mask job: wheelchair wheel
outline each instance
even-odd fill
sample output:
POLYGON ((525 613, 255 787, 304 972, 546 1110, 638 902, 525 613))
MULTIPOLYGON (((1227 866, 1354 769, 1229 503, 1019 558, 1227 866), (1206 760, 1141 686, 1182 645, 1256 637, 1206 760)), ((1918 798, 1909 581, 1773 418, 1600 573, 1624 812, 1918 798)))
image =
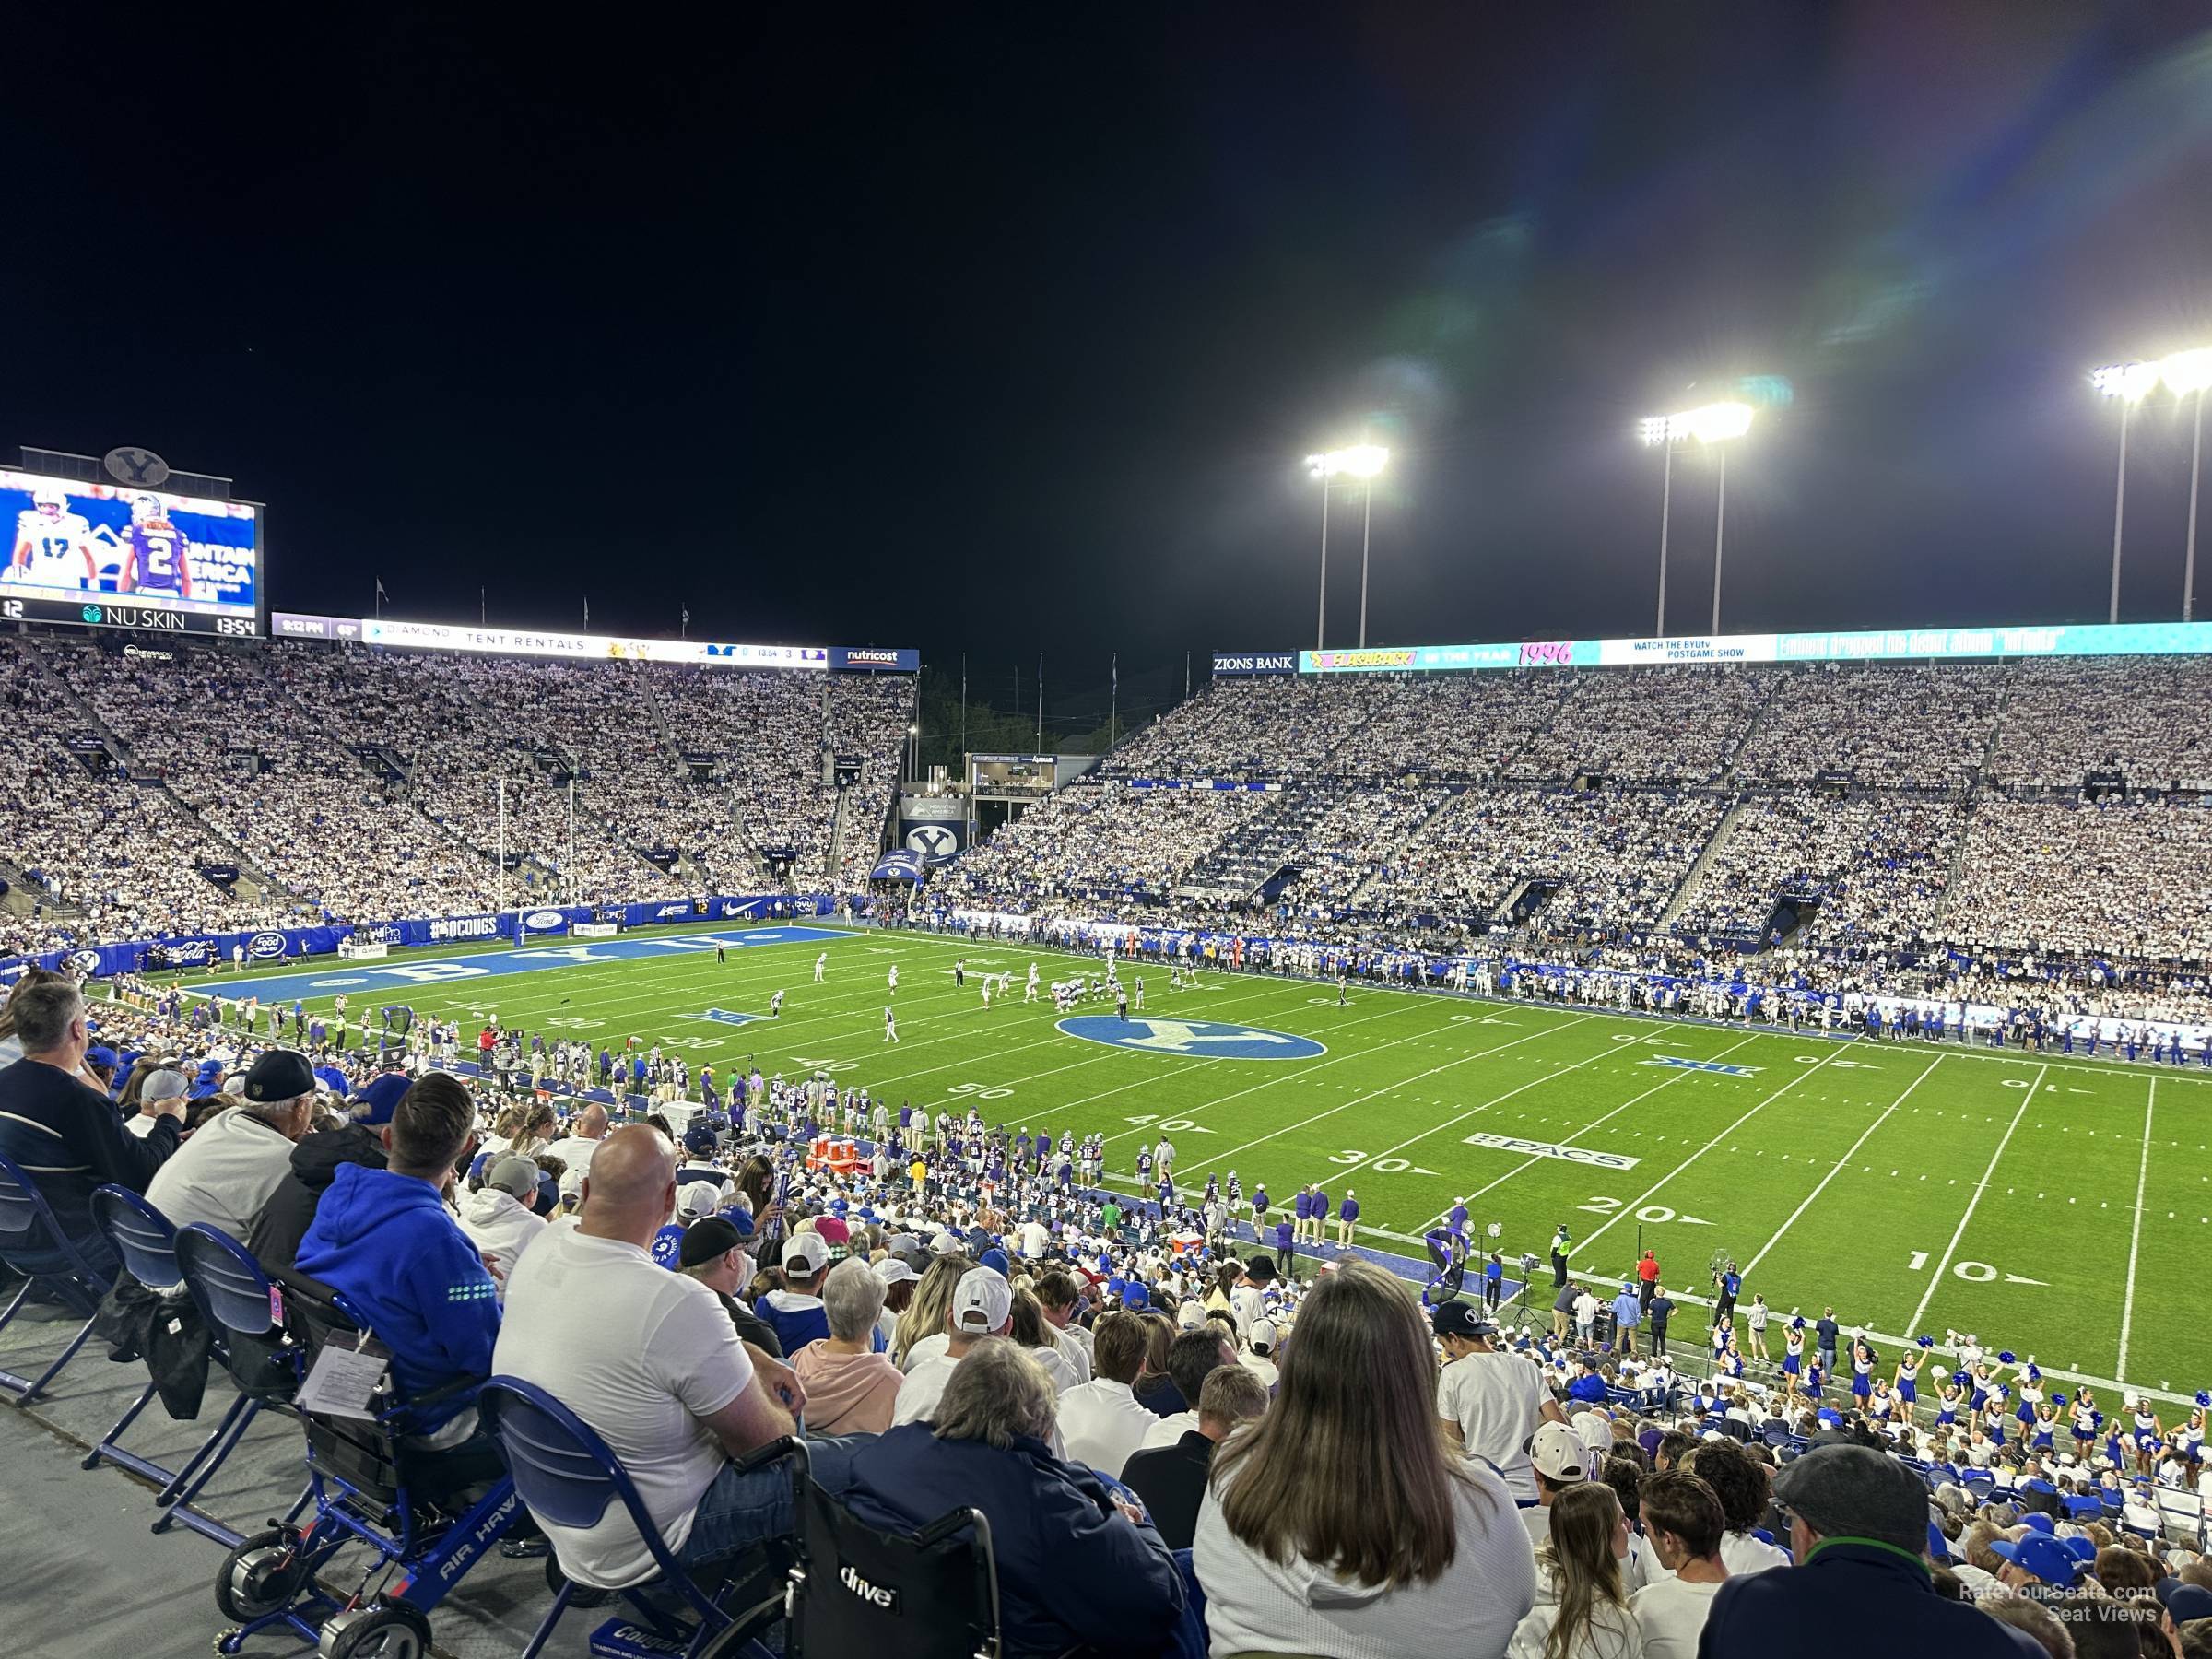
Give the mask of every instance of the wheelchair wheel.
POLYGON ((278 1611, 291 1603, 305 1575, 295 1535, 282 1529, 271 1529, 249 1536, 226 1555, 215 1583, 215 1599, 223 1616, 243 1624, 278 1611))
POLYGON ((429 1659, 431 1631, 428 1618, 416 1608, 403 1604, 388 1604, 378 1606, 357 1608, 335 1615, 324 1624, 320 1647, 332 1659, 429 1659))

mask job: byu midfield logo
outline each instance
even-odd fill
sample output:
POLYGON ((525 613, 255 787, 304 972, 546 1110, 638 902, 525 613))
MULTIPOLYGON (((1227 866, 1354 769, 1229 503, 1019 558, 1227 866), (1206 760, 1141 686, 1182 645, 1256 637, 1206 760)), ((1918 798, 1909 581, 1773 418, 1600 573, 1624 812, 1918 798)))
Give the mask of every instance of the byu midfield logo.
POLYGON ((1251 1027, 1212 1021, 1136 1018, 1124 1021, 1112 1015, 1075 1016, 1058 1020, 1058 1029, 1073 1037, 1117 1047, 1212 1059, 1263 1060, 1300 1060, 1325 1053, 1324 1045, 1310 1039, 1251 1027))

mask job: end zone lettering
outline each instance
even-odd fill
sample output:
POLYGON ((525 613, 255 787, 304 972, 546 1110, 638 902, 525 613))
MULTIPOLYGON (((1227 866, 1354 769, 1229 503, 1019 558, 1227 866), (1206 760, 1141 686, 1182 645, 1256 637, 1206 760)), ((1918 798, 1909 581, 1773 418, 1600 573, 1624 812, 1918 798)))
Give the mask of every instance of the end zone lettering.
POLYGON ((1553 1159, 1611 1170, 1625 1170, 1635 1167, 1641 1160, 1635 1157, 1493 1134, 1477 1133, 1465 1137, 1464 1144, 1501 1150, 1526 1156, 1553 1159))

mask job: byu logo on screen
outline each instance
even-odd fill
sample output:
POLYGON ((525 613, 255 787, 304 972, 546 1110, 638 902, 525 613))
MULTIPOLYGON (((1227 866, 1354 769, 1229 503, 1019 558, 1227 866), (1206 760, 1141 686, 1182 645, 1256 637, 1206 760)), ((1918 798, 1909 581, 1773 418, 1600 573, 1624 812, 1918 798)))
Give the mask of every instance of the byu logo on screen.
POLYGON ((1260 1060, 1296 1060, 1314 1057, 1326 1052, 1324 1045, 1311 1039, 1251 1027, 1213 1021, 1135 1018, 1125 1021, 1111 1015, 1069 1017, 1057 1022, 1058 1029, 1069 1035, 1111 1046, 1206 1059, 1260 1060))
POLYGON ((152 451, 124 445, 112 450, 105 455, 103 465, 112 477, 125 484, 156 488, 169 478, 171 469, 167 463, 152 451))

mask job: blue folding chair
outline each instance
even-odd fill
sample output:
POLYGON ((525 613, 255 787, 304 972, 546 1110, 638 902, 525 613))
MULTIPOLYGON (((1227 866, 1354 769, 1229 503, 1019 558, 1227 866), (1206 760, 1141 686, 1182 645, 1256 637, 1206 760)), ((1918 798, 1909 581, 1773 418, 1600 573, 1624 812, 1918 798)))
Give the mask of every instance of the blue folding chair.
MULTIPOLYGON (((720 1605, 720 1591, 706 1593, 675 1559, 628 1474, 599 1435, 547 1392, 520 1379, 495 1375, 477 1394, 478 1418, 492 1430, 504 1453, 515 1488, 532 1515, 542 1523, 582 1528, 598 1524, 610 1504, 620 1503, 651 1555, 657 1575, 646 1583, 667 1587, 699 1618, 696 1627, 687 1630, 638 1593, 645 1584, 620 1592, 661 1640, 683 1643, 683 1652, 695 1653, 733 1621, 720 1605)), ((565 1611, 581 1597, 588 1603, 600 1599, 565 1578, 546 1618, 524 1650, 520 1659, 537 1659, 565 1611)), ((796 1441, 775 1441, 744 1460, 740 1467, 757 1466, 793 1452, 796 1441)), ((797 1460, 799 1487, 804 1489, 804 1450, 797 1460)))
POLYGON ((35 1184, 14 1161, 0 1156, 0 1262, 26 1280, 0 1314, 0 1330, 5 1330, 38 1288, 56 1297, 85 1322, 35 1382, 0 1368, 0 1387, 14 1394, 18 1406, 34 1402, 90 1336, 99 1304, 112 1285, 113 1275, 92 1264, 80 1247, 63 1231, 35 1184))

